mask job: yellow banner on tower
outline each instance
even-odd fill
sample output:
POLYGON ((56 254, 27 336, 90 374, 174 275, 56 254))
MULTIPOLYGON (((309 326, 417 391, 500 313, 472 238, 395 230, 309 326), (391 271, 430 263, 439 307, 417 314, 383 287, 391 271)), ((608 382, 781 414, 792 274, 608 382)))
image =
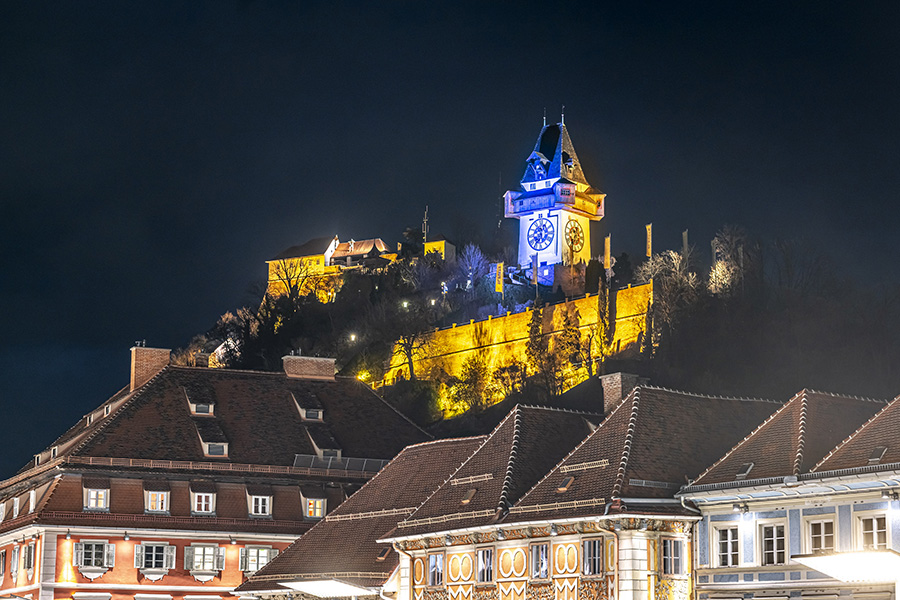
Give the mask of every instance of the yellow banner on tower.
POLYGON ((496 276, 495 291, 498 293, 503 293, 504 287, 504 262, 498 262, 496 270, 496 276))
POLYGON ((604 269, 611 269, 611 236, 607 235, 605 239, 604 256, 604 269))
POLYGON ((646 257, 649 258, 652 256, 652 223, 646 225, 646 257))

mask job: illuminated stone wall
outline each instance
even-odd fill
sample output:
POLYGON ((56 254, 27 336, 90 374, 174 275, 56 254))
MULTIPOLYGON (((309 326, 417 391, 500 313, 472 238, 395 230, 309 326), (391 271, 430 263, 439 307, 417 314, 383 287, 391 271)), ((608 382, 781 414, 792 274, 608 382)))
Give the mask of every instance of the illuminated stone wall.
MULTIPOLYGON (((529 323, 532 315, 531 310, 437 330, 432 338, 426 355, 415 362, 416 375, 422 378, 438 378, 443 373, 458 375, 465 360, 469 357, 480 353, 491 370, 516 362, 524 362, 529 323)), ((638 353, 646 323, 646 313, 652 298, 652 283, 617 290, 613 304, 615 319, 612 348, 614 355, 629 356, 638 353)), ((543 314, 543 333, 553 336, 562 331, 566 306, 576 308, 580 317, 580 329, 584 332, 597 322, 597 294, 545 307, 543 314)), ((403 354, 395 353, 384 381, 389 384, 401 377, 409 377, 403 354)))

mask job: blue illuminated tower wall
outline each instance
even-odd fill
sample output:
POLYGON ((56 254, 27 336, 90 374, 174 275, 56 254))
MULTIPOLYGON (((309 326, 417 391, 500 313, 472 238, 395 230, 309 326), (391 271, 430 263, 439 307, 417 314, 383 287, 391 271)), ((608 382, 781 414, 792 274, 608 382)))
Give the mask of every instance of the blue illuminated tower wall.
POLYGON ((590 185, 584 175, 564 122, 543 126, 533 151, 527 160, 525 173, 520 183, 520 190, 506 192, 505 197, 505 217, 518 219, 520 223, 518 261, 521 267, 528 269, 536 253, 539 265, 548 267, 560 263, 571 264, 586 263, 591 257, 590 222, 603 219, 605 195, 590 185))

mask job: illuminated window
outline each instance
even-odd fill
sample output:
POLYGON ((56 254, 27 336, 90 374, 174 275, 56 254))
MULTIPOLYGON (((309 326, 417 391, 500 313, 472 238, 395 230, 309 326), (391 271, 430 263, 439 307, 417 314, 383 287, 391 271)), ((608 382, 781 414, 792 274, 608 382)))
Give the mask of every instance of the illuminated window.
POLYGON ((818 521, 813 521, 809 522, 810 549, 811 553, 830 552, 834 550, 834 522, 831 520, 822 520, 818 521))
POLYGON ((156 570, 167 570, 175 568, 175 561, 176 547, 165 544, 155 543, 157 544, 141 544, 135 545, 134 558, 134 567, 139 569, 156 570))
POLYGON ((109 489, 87 489, 84 508, 87 510, 109 510, 109 489))
POLYGON ((486 583, 493 582, 493 566, 494 548, 481 548, 476 551, 476 581, 479 583, 486 583))
POLYGON ((114 566, 115 560, 115 545, 103 542, 85 542, 74 544, 73 552, 74 556, 73 561, 74 566, 81 567, 96 567, 109 568, 114 566))
POLYGON ((444 557, 442 553, 435 553, 431 554, 428 554, 428 586, 439 586, 443 584, 443 559, 444 557))
POLYGON ((325 513, 325 499, 313 498, 306 499, 306 517, 311 518, 322 518, 325 513))
POLYGON ((189 546, 185 548, 185 569, 192 571, 220 571, 224 568, 225 552, 225 548, 213 545, 198 545, 189 546))
POLYGON ((886 519, 884 515, 876 515, 878 516, 864 517, 859 519, 862 547, 863 550, 880 550, 887 549, 887 540, 886 519))
POLYGON ((785 563, 785 546, 784 525, 779 524, 773 525, 763 525, 760 529, 760 538, 762 543, 761 554, 761 563, 764 565, 779 565, 785 563))
POLYGON ((663 574, 674 575, 678 575, 683 574, 683 541, 679 540, 663 538, 662 541, 661 561, 663 574))
POLYGON ((250 513, 254 516, 267 516, 271 514, 271 496, 251 496, 250 501, 250 513))
POLYGON ((717 556, 718 558, 717 565, 721 567, 737 566, 739 558, 739 548, 738 527, 716 529, 717 545, 717 556))
POLYGON ((603 563, 603 539, 591 539, 583 541, 583 558, 582 573, 585 575, 598 575, 603 573, 604 564, 603 563))
POLYGON ((547 543, 535 544, 530 547, 531 555, 531 579, 545 579, 549 578, 549 556, 547 543))
POLYGON ((240 569, 246 573, 252 573, 262 568, 278 554, 278 550, 265 546, 249 546, 240 550, 240 569))
POLYGON ((197 513, 212 513, 214 509, 214 495, 211 493, 194 493, 194 501, 193 510, 197 513))
POLYGON ((169 509, 169 491, 149 491, 147 498, 147 512, 167 512, 169 509))

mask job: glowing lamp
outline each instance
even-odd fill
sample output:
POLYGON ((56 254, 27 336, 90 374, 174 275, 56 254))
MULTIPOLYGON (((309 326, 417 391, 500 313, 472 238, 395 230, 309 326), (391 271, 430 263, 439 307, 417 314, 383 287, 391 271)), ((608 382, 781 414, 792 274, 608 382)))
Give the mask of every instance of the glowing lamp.
POLYGON ((844 582, 895 583, 900 579, 900 553, 893 550, 873 550, 854 552, 839 552, 792 556, 792 559, 814 570, 844 582))

